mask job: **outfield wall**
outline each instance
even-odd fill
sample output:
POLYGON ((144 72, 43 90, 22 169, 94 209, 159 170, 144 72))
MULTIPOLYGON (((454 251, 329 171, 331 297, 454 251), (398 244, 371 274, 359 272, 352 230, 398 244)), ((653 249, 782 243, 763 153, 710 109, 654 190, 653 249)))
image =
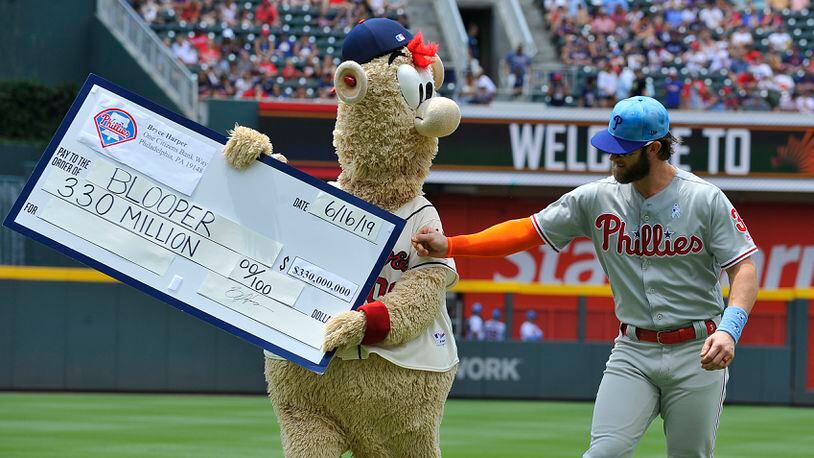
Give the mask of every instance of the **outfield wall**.
MULTIPOLYGON (((199 392, 259 393, 264 391, 262 354, 260 349, 137 291, 88 269, 16 269, 0 267, 0 304, 0 390, 199 392), (27 276, 38 281, 20 279, 27 276)), ((612 342, 587 342, 579 339, 532 343, 459 341, 460 368, 452 393, 453 397, 485 398, 570 399, 593 400, 612 342)), ((788 326, 795 328, 786 344, 779 346, 739 345, 728 393, 728 400, 734 402, 814 405, 814 391, 806 391, 805 384, 808 320, 796 318, 808 316, 808 302, 796 301, 789 309, 788 326)))

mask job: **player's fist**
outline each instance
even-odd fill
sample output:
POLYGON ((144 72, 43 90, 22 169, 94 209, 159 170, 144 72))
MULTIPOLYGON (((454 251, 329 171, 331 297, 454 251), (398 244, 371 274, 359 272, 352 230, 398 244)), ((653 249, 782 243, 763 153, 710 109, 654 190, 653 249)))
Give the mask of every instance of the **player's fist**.
POLYGON ((731 335, 723 331, 716 331, 705 340, 700 355, 700 360, 702 368, 709 371, 722 369, 727 367, 731 363, 734 358, 735 352, 735 342, 731 335))
POLYGON ((411 242, 420 257, 436 257, 440 258, 445 257, 448 250, 448 241, 446 236, 436 229, 426 226, 424 226, 411 237, 411 242))
POLYGON ((345 311, 333 317, 326 323, 325 332, 325 336, 322 347, 323 351, 330 351, 360 344, 365 334, 366 324, 366 317, 365 313, 357 311, 345 311))

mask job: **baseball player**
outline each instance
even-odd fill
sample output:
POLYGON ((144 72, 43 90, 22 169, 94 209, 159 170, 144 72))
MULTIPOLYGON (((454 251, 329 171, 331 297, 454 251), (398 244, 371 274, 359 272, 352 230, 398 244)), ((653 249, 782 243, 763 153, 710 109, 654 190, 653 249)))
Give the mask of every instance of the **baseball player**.
POLYGON ((503 256, 546 243, 557 252, 578 236, 592 239, 599 260, 612 286, 616 315, 622 324, 597 393, 592 424, 590 446, 584 457, 629 457, 656 414, 663 417, 669 457, 712 457, 728 374, 738 340, 757 297, 757 277, 751 256, 757 249, 743 221, 722 190, 690 173, 673 167, 669 161, 675 140, 670 133, 668 111, 655 99, 639 96, 619 101, 612 111, 608 127, 590 139, 593 146, 610 155, 613 176, 578 187, 530 218, 504 222, 476 234, 447 238, 440 232, 424 228, 412 237, 419 254, 438 256, 503 256), (724 304, 719 278, 722 270, 727 272, 731 287, 728 307, 724 304))
POLYGON ((472 305, 472 315, 468 318, 467 323, 466 339, 471 340, 484 340, 484 323, 482 318, 480 315, 482 312, 482 306, 479 302, 472 305))
POLYGON ((498 308, 495 308, 492 312, 491 318, 484 323, 484 340, 491 341, 501 341, 505 340, 506 330, 506 323, 501 320, 502 311, 498 308))
POLYGON ((534 321, 536 318, 536 313, 533 309, 526 312, 526 320, 521 324, 520 331, 520 335, 521 341, 531 342, 532 341, 541 341, 544 337, 544 333, 534 321))

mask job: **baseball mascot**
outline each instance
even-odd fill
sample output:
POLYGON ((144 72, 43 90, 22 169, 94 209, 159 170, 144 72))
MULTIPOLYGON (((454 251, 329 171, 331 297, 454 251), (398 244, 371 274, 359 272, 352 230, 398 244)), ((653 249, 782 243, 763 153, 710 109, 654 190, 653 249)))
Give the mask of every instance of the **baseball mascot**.
MULTIPOLYGON (((334 83, 339 102, 333 141, 342 171, 337 183, 343 189, 408 221, 364 306, 332 317, 326 324, 323 348, 338 350, 325 374, 320 376, 266 353, 266 376, 270 398, 279 422, 286 457, 338 457, 349 450, 357 457, 440 457, 439 430, 445 400, 452 385, 457 366, 457 351, 445 302, 445 290, 458 279, 452 259, 422 258, 410 247, 410 235, 426 224, 440 231, 442 226, 434 206, 422 196, 422 186, 437 152, 438 138, 453 133, 460 121, 460 110, 452 100, 436 96, 435 89, 442 83, 444 72, 435 44, 423 43, 420 32, 415 37, 398 23, 388 19, 370 19, 355 26, 343 41, 343 62, 336 70, 334 83)), ((240 126, 233 132, 224 154, 232 165, 239 168, 252 163, 260 153, 271 154, 273 148, 265 135, 240 126)))

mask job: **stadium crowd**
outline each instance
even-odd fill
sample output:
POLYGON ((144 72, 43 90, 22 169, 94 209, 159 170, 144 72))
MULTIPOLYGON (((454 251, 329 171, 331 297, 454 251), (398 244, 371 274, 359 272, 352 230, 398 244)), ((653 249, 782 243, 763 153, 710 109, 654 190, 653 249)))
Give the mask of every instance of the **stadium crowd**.
POLYGON ((575 88, 563 87, 561 75, 554 74, 547 88, 558 87, 561 94, 571 94, 574 105, 611 107, 616 100, 635 95, 647 95, 658 98, 670 109, 681 108, 696 110, 762 110, 814 112, 814 66, 811 59, 814 42, 814 18, 808 10, 810 0, 726 1, 722 0, 595 0, 546 0, 541 2, 551 34, 554 38, 563 64, 576 71, 575 88))
POLYGON ((248 99, 330 98, 334 71, 339 61, 343 37, 361 19, 373 17, 389 17, 407 25, 404 7, 407 0, 245 0, 241 2, 233 0, 131 0, 132 6, 160 37, 178 59, 198 75, 199 96, 204 97, 239 98, 248 99))
MULTIPOLYGON (((656 97, 670 109, 713 110, 769 110, 814 113, 814 17, 809 13, 810 0, 665 0, 540 0, 548 27, 565 70, 546 75, 535 99, 553 106, 611 107, 616 100, 640 94, 656 97)), ((254 99, 331 98, 333 71, 338 66, 343 37, 361 18, 390 16, 408 26, 404 0, 130 0, 134 8, 159 35, 176 57, 198 74, 200 96, 254 99)), ((497 91, 496 84, 477 67, 459 84, 459 100, 466 103, 491 103, 497 91)), ((520 50, 506 57, 512 95, 517 96, 531 65, 520 50)))

